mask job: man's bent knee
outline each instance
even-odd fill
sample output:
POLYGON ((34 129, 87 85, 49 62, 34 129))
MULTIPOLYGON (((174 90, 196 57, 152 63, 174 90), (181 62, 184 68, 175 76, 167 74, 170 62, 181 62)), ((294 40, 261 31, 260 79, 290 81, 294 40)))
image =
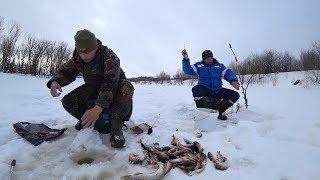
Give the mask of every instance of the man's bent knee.
POLYGON ((240 94, 236 91, 235 90, 231 100, 233 103, 237 102, 240 97, 240 94))
POLYGON ((132 112, 132 108, 134 89, 133 85, 127 80, 122 80, 119 84, 119 88, 114 102, 112 106, 112 113, 111 113, 113 118, 119 119, 123 121, 126 121, 130 119, 132 112))
POLYGON ((77 119, 80 120, 84 112, 84 107, 79 107, 80 105, 78 101, 77 97, 70 95, 72 94, 68 94, 64 96, 61 101, 63 106, 66 111, 77 119))
POLYGON ((206 87, 202 85, 197 85, 192 88, 193 97, 199 97, 208 96, 210 93, 207 87, 206 87))
POLYGON ((68 94, 64 96, 61 100, 61 102, 63 106, 66 110, 70 108, 71 101, 70 103, 71 100, 70 95, 71 94, 68 94))

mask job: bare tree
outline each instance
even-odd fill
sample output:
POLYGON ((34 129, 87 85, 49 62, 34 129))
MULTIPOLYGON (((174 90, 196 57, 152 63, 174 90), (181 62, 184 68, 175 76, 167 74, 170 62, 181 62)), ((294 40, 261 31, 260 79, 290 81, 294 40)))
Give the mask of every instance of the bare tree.
POLYGON ((310 70, 305 72, 305 77, 307 81, 307 83, 311 83, 313 85, 320 85, 320 70, 310 70))
POLYGON ((288 72, 293 70, 293 64, 295 60, 295 59, 289 52, 285 52, 280 58, 277 66, 277 72, 288 72))
POLYGON ((320 70, 320 41, 317 41, 313 43, 312 48, 309 49, 301 52, 300 57, 303 66, 303 70, 320 70))
POLYGON ((234 63, 231 64, 230 67, 232 69, 237 73, 238 79, 240 83, 241 91, 242 92, 245 103, 246 108, 248 108, 249 104, 248 103, 248 97, 247 93, 248 87, 259 80, 263 79, 265 76, 265 74, 259 74, 259 72, 264 71, 265 71, 265 66, 262 66, 261 59, 258 54, 252 54, 242 62, 234 63))
MULTIPOLYGON (((3 17, 0 16, 0 49, 1 51, 2 43, 2 39, 3 25, 4 20, 3 17)), ((0 58, 0 72, 2 68, 2 58, 0 58)))
POLYGON ((46 61, 45 59, 47 69, 47 73, 45 74, 49 75, 54 73, 54 54, 56 50, 56 42, 49 42, 49 44, 45 52, 45 56, 44 54, 46 61))
POLYGON ((2 42, 2 33, 4 29, 3 30, 4 18, 0 16, 0 42, 2 42))
POLYGON ((34 50, 33 58, 32 59, 31 74, 34 75, 40 75, 42 70, 42 57, 43 57, 46 50, 49 45, 49 41, 45 40, 37 40, 36 42, 36 46, 34 50))
POLYGON ((63 42, 60 42, 56 48, 54 55, 54 66, 52 72, 54 72, 65 62, 69 59, 72 51, 69 49, 67 43, 63 42))
POLYGON ((157 82, 161 84, 165 83, 163 82, 165 81, 169 81, 171 78, 171 76, 164 71, 161 71, 156 77, 156 82, 157 82))
POLYGON ((1 45, 2 57, 2 64, 1 64, 3 72, 13 72, 14 70, 14 62, 12 59, 12 58, 14 55, 16 43, 18 39, 21 34, 21 28, 19 24, 13 21, 9 24, 9 29, 7 33, 5 34, 1 45))
POLYGON ((32 58, 33 60, 34 53, 37 43, 37 41, 35 37, 29 34, 28 34, 25 39, 23 44, 22 44, 20 49, 21 57, 22 58, 24 63, 24 67, 23 72, 26 74, 31 74, 32 58))
POLYGON ((313 48, 316 53, 317 53, 318 57, 320 57, 320 41, 315 41, 313 44, 313 48))
POLYGON ((300 55, 300 58, 302 62, 303 66, 303 70, 312 70, 316 69, 318 62, 318 56, 316 52, 312 50, 308 50, 306 51, 302 51, 300 55))
POLYGON ((301 55, 301 59, 305 70, 309 70, 305 72, 305 77, 308 83, 310 83, 314 85, 320 85, 320 41, 315 41, 317 42, 314 42, 311 49, 307 51, 302 52, 301 55))
POLYGON ((314 42, 313 46, 313 50, 315 53, 317 58, 316 62, 315 67, 316 70, 320 70, 320 41, 315 41, 317 42, 314 42))
POLYGON ((21 51, 21 46, 18 46, 16 49, 14 54, 15 54, 17 60, 15 61, 16 71, 18 73, 23 73, 23 68, 24 64, 22 50, 21 51))
POLYGON ((192 78, 181 71, 183 70, 179 69, 173 76, 173 81, 174 79, 176 83, 179 84, 183 84, 183 80, 184 81, 188 79, 190 79, 192 78))

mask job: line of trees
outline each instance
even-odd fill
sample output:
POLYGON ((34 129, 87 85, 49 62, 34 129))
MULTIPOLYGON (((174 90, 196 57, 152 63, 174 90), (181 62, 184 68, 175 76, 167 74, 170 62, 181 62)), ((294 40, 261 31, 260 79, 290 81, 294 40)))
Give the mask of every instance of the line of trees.
MULTIPOLYGON (((2 18, 0 16, 0 71, 10 73, 19 73, 35 75, 51 75, 66 61, 70 58, 72 51, 65 42, 58 42, 37 38, 32 35, 22 33, 22 27, 17 23, 13 21, 7 22, 2 18)), ((295 57, 288 52, 279 52, 275 50, 266 50, 265 52, 258 54, 256 53, 249 56, 244 60, 237 63, 233 62, 228 66, 240 75, 253 74, 266 74, 282 72, 316 70, 320 70, 320 40, 312 44, 311 48, 304 50, 300 53, 300 57, 295 57)), ((172 76, 164 71, 162 71, 154 77, 148 76, 142 76, 129 79, 135 82, 154 82, 158 83, 171 82, 173 79, 177 84, 181 84, 188 79, 197 79, 194 77, 185 75, 180 69, 172 76)), ((313 77, 314 81, 319 81, 320 77, 313 77)), ((312 74, 319 74, 318 71, 314 72, 312 74)))
POLYGON ((175 75, 172 76, 164 71, 162 71, 158 74, 154 76, 141 76, 130 78, 128 78, 129 80, 133 82, 137 82, 145 84, 149 84, 152 82, 159 84, 167 83, 171 84, 173 83, 178 84, 182 84, 184 80, 187 80, 192 78, 196 78, 197 77, 192 77, 185 74, 180 70, 178 70, 175 75))
POLYGON ((2 18, 0 16, 0 71, 8 73, 19 73, 35 75, 52 75, 59 66, 63 63, 70 58, 72 51, 65 42, 57 42, 44 39, 40 39, 30 34, 22 34, 22 27, 18 23, 13 21, 7 22, 2 18))
POLYGON ((320 42, 314 42, 311 48, 307 50, 303 50, 300 54, 300 59, 293 56, 288 52, 283 53, 273 50, 267 50, 260 54, 253 54, 248 57, 243 61, 237 63, 233 62, 229 65, 233 70, 239 74, 266 74, 282 72, 301 71, 316 70, 320 70, 320 42))

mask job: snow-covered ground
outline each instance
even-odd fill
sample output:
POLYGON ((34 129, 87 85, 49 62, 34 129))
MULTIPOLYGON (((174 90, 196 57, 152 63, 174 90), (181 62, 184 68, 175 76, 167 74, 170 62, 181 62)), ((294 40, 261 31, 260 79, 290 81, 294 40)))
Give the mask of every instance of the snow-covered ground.
POLYGON ((156 124, 152 134, 133 135, 125 131, 125 135, 127 140, 126 147, 120 150, 111 148, 107 137, 100 137, 97 132, 87 129, 77 132, 73 126, 77 121, 64 110, 60 101, 62 97, 73 89, 84 82, 80 79, 64 89, 61 97, 57 98, 50 97, 49 92, 45 85, 48 79, 36 77, 0 73, 0 179, 9 179, 9 165, 12 159, 16 159, 17 163, 15 173, 16 179, 119 179, 121 176, 137 172, 151 172, 152 170, 136 165, 129 164, 127 155, 131 152, 141 152, 141 147, 137 142, 140 138, 149 143, 158 142, 162 145, 170 143, 172 133, 181 138, 200 141, 206 152, 219 151, 231 160, 231 167, 226 171, 215 170, 213 164, 209 161, 204 172, 190 177, 176 169, 171 170, 165 179, 249 179, 283 180, 320 179, 320 110, 318 102, 320 98, 320 89, 315 87, 307 89, 300 86, 293 86, 291 81, 302 77, 303 73, 295 72, 282 74, 276 87, 271 83, 249 87, 249 109, 231 115, 230 119, 239 121, 237 123, 219 122, 216 119, 217 114, 211 114, 197 110, 193 101, 190 85, 135 85, 134 108, 132 122, 137 123, 147 122, 149 124, 156 124), (43 123, 54 128, 69 127, 65 134, 56 140, 43 143, 36 147, 28 143, 14 132, 12 124, 21 121, 43 123), (79 165, 74 162, 84 155, 84 150, 96 160, 91 165, 79 165), (199 127, 206 130, 201 138, 195 138, 194 133, 199 127), (106 145, 101 143, 107 141, 106 145))

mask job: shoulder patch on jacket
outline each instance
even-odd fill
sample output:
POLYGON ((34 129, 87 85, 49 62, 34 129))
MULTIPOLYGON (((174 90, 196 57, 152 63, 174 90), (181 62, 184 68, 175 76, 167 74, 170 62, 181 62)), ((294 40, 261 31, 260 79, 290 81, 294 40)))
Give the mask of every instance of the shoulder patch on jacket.
POLYGON ((194 64, 198 66, 196 67, 204 67, 204 64, 202 62, 198 62, 194 64))

